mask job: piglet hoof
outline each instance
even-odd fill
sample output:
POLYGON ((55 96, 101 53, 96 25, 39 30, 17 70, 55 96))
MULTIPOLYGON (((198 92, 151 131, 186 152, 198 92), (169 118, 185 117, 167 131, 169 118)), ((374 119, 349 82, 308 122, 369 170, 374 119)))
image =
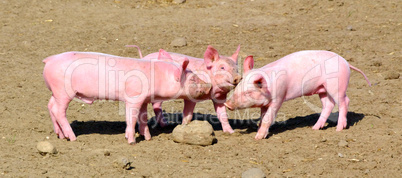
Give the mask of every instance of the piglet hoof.
POLYGON ((74 138, 66 138, 70 141, 75 141, 76 140, 75 136, 74 138))
POLYGON ((345 126, 338 124, 336 130, 337 131, 342 131, 345 127, 346 129, 346 124, 345 126))
POLYGON ((314 130, 321 130, 319 129, 323 128, 324 125, 316 124, 311 128, 314 130))
POLYGON ((74 134, 70 136, 68 135, 66 135, 66 138, 70 141, 75 141, 76 140, 76 136, 74 134))
POLYGON ((133 138, 128 138, 127 140, 129 145, 135 145, 136 143, 134 136, 133 138))
POLYGON ((234 132, 234 130, 230 127, 228 128, 223 128, 223 132, 226 133, 233 134, 234 132))
POLYGON ((148 141, 151 140, 151 135, 149 131, 150 130, 145 130, 144 132, 140 134, 140 135, 144 137, 144 139, 148 141))
POLYGON ((63 133, 56 133, 58 138, 61 139, 62 139, 66 138, 63 133))
POLYGON ((188 120, 183 119, 182 121, 182 125, 186 125, 190 123, 191 122, 186 121, 188 120))
POLYGON ((337 126, 336 131, 342 131, 345 127, 346 129, 347 123, 346 119, 344 120, 343 120, 339 119, 338 122, 337 126))
POLYGON ((61 139, 67 139, 69 141, 75 141, 76 140, 76 136, 74 134, 70 135, 66 134, 60 134, 57 136, 61 139))
POLYGON ((262 133, 258 132, 255 137, 255 140, 260 140, 266 138, 266 137, 268 134, 268 132, 264 133, 262 133))
POLYGON ((140 135, 144 136, 145 140, 149 141, 151 139, 151 135, 148 127, 143 127, 145 128, 140 128, 140 135))

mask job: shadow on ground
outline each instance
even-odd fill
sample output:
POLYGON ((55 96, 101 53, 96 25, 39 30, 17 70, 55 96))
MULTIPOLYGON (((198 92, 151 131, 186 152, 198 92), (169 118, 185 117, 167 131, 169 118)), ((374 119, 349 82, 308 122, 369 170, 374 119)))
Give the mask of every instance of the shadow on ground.
MULTIPOLYGON (((122 121, 72 121, 71 126, 77 136, 96 133, 101 134, 121 134, 125 132, 126 123, 122 121)), ((313 114, 305 116, 292 118, 285 121, 279 121, 274 123, 270 128, 270 134, 277 134, 285 131, 303 127, 311 127, 315 124, 319 117, 319 114, 313 114)), ((176 126, 182 122, 182 113, 164 113, 164 116, 167 120, 168 125, 162 128, 157 124, 154 116, 149 120, 148 124, 151 129, 151 135, 156 136, 162 133, 171 133, 176 126)), ((248 119, 242 120, 234 119, 236 120, 230 119, 229 122, 233 129, 245 129, 247 130, 240 133, 249 133, 257 131, 260 118, 257 119, 248 119)), ((216 115, 196 113, 193 116, 193 120, 206 120, 213 126, 214 130, 222 130, 221 124, 216 115)), ((354 125, 364 118, 366 116, 360 113, 348 112, 347 116, 348 120, 348 127, 354 125)), ((332 113, 327 122, 329 124, 322 129, 325 129, 336 126, 338 115, 340 113, 332 113)), ((138 124, 136 124, 136 129, 138 132, 138 124)))
MULTIPOLYGON (((288 119, 289 120, 275 122, 270 128, 270 132, 269 136, 273 134, 281 133, 285 131, 303 127, 312 127, 317 121, 320 115, 321 114, 315 113, 317 114, 313 114, 301 117, 297 117, 288 119)), ((347 121, 347 129, 362 120, 365 116, 364 114, 352 112, 348 112, 347 115, 348 120, 347 121)), ((336 127, 339 114, 338 112, 334 113, 331 113, 327 121, 328 124, 322 129, 327 129, 332 127, 336 127)))

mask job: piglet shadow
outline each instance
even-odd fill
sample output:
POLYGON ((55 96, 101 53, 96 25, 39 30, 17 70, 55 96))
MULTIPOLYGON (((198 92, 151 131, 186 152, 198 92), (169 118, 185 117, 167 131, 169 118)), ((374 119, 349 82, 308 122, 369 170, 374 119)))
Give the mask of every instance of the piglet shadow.
MULTIPOLYGON (((152 128, 151 131, 151 135, 158 135, 162 133, 171 133, 176 126, 180 124, 182 124, 182 113, 163 113, 164 117, 167 121, 167 126, 166 126, 162 128, 157 124, 155 117, 153 117, 149 120, 148 125, 152 128)), ((229 119, 229 123, 233 129, 248 129, 257 130, 257 124, 259 121, 259 119, 249 119, 245 120, 235 119, 229 119)), ((219 130, 223 130, 220 122, 216 115, 208 114, 194 113, 193 116, 193 120, 206 121, 210 123, 215 131, 219 130)))
MULTIPOLYGON (((72 121, 71 126, 76 135, 76 136, 96 133, 101 134, 107 134, 109 135, 125 133, 126 123, 123 121, 72 121)), ((270 135, 285 132, 285 131, 303 127, 312 127, 317 121, 319 117, 319 114, 312 114, 305 116, 300 116, 283 121, 276 121, 270 128, 270 135)), ((163 133, 171 133, 176 126, 182 123, 182 113, 164 113, 164 116, 167 121, 167 126, 161 128, 153 116, 148 122, 152 136, 156 136, 163 133)), ((257 132, 260 118, 256 119, 229 119, 229 123, 233 129, 247 129, 244 131, 239 132, 241 133, 246 133, 257 132)), ((196 113, 194 113, 193 120, 201 120, 208 121, 212 126, 214 130, 222 130, 221 124, 216 115, 196 113)), ((347 116, 348 120, 348 127, 354 125, 364 118, 364 114, 352 112, 348 112, 347 116)), ((329 124, 322 129, 327 129, 336 126, 339 113, 332 113, 327 121, 329 124)), ((137 138, 137 142, 144 140, 142 137, 137 138)), ((136 124, 136 130, 138 133, 138 124, 136 124)))
MULTIPOLYGON (((289 120, 275 122, 270 128, 270 133, 268 137, 273 134, 276 134, 281 133, 285 131, 303 127, 312 127, 316 123, 319 118, 320 114, 316 113, 317 114, 313 114, 305 116, 292 118, 288 119, 289 120)), ((352 112, 348 112, 347 115, 347 129, 351 126, 352 126, 361 121, 365 116, 364 114, 352 112)), ((323 128, 324 130, 332 127, 336 127, 339 114, 338 112, 334 113, 331 113, 327 121, 328 125, 327 125, 323 128)))
POLYGON ((79 121, 75 120, 70 124, 72 128, 76 135, 76 136, 90 134, 96 133, 101 134, 107 134, 111 135, 116 134, 120 134, 125 132, 126 124, 125 122, 119 121, 79 121))
MULTIPOLYGON (((298 128, 307 127, 312 127, 316 123, 319 118, 320 114, 316 113, 305 116, 300 116, 283 121, 278 121, 273 124, 270 128, 270 135, 279 133, 298 128)), ((229 123, 233 129, 241 129, 240 133, 248 133, 257 132, 260 118, 255 119, 229 119, 229 123)), ((151 129, 155 132, 151 135, 157 135, 161 133, 171 133, 176 126, 182 122, 182 113, 164 113, 164 117, 168 120, 168 126, 161 129, 151 129)), ((221 124, 219 120, 216 115, 196 113, 193 114, 193 120, 201 120, 208 121, 212 126, 214 130, 222 130, 221 124)), ((364 114, 352 112, 348 112, 347 117, 348 119, 347 124, 347 128, 354 125, 364 118, 365 116, 364 114)), ((332 127, 336 127, 339 114, 338 112, 334 113, 331 113, 327 121, 328 124, 322 129, 327 129, 332 127)), ((150 127, 155 128, 159 127, 155 120, 154 116, 148 123, 150 127)))
MULTIPOLYGON (((73 130, 77 137, 81 135, 96 134, 94 133, 101 134, 105 134, 110 135, 121 134, 125 133, 126 125, 126 123, 122 121, 79 121, 75 120, 70 124, 73 130)), ((146 139, 142 136, 138 137, 136 137, 136 143, 138 143, 145 140, 146 139)), ((136 124, 136 129, 135 129, 138 133, 139 127, 138 129, 138 124, 136 124)))

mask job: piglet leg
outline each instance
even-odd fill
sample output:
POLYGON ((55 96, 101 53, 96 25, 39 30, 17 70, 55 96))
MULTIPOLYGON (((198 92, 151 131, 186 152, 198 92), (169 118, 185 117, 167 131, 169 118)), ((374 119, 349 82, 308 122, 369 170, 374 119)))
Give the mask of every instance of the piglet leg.
POLYGON ((261 115, 261 119, 259 128, 257 133, 255 137, 256 140, 260 140, 266 138, 269 132, 269 127, 274 123, 276 115, 278 111, 282 104, 282 101, 275 101, 277 102, 272 102, 272 104, 266 110, 266 107, 261 108, 261 112, 262 114, 265 113, 264 115, 261 115))
POLYGON ((229 123, 227 114, 225 105, 222 103, 213 102, 215 110, 216 110, 217 116, 219 120, 221 123, 223 132, 232 133, 234 133, 234 131, 230 125, 229 123))
POLYGON ((69 102, 70 104, 71 99, 68 97, 59 97, 57 98, 53 95, 49 102, 50 108, 49 106, 50 115, 51 115, 55 130, 56 134, 58 134, 58 135, 60 139, 67 138, 71 141, 75 141, 76 137, 66 117, 66 112, 69 102))
POLYGON ((347 120, 346 116, 348 111, 349 99, 346 95, 347 86, 347 82, 349 78, 349 75, 344 74, 346 75, 342 75, 338 77, 340 78, 327 79, 327 88, 326 86, 327 93, 334 101, 338 106, 339 113, 337 126, 336 131, 340 131, 347 127, 347 120))
POLYGON ((314 125, 312 129, 314 130, 318 130, 324 127, 325 124, 334 107, 335 103, 332 98, 325 93, 321 93, 323 94, 319 94, 319 95, 323 108, 319 118, 315 125, 314 125))
POLYGON ((189 100, 184 100, 184 104, 183 115, 182 124, 184 125, 190 123, 192 119, 194 110, 196 104, 197 103, 189 100))
POLYGON ((341 131, 345 128, 347 127, 347 115, 349 103, 349 98, 345 95, 344 97, 340 98, 338 105, 339 109, 339 115, 338 122, 337 126, 336 131, 341 131))
POLYGON ((157 122, 160 126, 161 127, 165 127, 167 124, 167 122, 163 115, 162 108, 162 102, 155 102, 157 103, 152 103, 153 108, 155 115, 156 120, 157 122))
POLYGON ((146 103, 141 106, 141 107, 139 115, 139 128, 140 134, 144 136, 146 141, 151 139, 151 136, 148 125, 147 110, 147 105, 146 103))
POLYGON ((51 97, 48 104, 49 115, 50 115, 53 125, 55 133, 57 134, 60 139, 66 138, 65 137, 59 124, 58 125, 57 119, 54 113, 54 111, 52 111, 55 104, 55 99, 52 95, 51 97))
POLYGON ((126 137, 128 141, 129 144, 133 145, 136 143, 135 138, 135 126, 139 116, 141 105, 129 103, 130 102, 126 102, 126 132, 126 137))

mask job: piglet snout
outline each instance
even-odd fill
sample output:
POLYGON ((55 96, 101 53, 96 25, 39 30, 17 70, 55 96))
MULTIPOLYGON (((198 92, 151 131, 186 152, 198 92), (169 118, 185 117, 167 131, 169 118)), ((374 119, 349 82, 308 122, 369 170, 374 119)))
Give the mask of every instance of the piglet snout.
POLYGON ((230 106, 228 106, 230 105, 225 102, 224 104, 229 110, 233 111, 234 109, 230 106))
POLYGON ((235 85, 239 84, 242 78, 240 75, 238 76, 236 76, 233 81, 234 86, 235 85))

